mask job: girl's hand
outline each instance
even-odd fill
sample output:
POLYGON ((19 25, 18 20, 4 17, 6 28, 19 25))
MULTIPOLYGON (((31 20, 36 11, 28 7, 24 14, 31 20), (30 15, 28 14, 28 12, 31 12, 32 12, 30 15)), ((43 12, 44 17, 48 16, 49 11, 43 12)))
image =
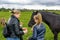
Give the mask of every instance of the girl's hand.
POLYGON ((23 31, 26 35, 27 32, 27 28, 23 28, 23 31))

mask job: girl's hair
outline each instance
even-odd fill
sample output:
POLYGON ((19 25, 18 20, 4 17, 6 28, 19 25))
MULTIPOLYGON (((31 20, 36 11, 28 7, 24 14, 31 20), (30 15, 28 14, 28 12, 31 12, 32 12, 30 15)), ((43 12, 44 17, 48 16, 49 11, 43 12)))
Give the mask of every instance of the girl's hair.
POLYGON ((17 14, 21 11, 15 9, 10 12, 13 14, 17 14))
POLYGON ((38 20, 38 21, 34 26, 33 24, 32 31, 34 27, 36 25, 38 25, 42 23, 42 17, 41 13, 36 14, 38 15, 34 15, 36 20, 38 20))
POLYGON ((42 15, 39 13, 38 13, 35 18, 37 18, 35 19, 39 21, 35 24, 39 24, 42 23, 42 15))
POLYGON ((6 25, 6 21, 5 18, 1 18, 0 20, 0 24, 4 25, 2 26, 6 25))

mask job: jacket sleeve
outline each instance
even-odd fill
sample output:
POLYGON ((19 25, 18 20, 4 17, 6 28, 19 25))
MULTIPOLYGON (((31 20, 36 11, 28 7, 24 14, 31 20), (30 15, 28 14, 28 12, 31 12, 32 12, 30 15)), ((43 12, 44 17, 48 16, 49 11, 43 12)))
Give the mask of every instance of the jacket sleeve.
POLYGON ((33 29, 33 37, 32 35, 33 40, 37 40, 37 28, 35 26, 33 29))
POLYGON ((18 26, 18 21, 16 19, 14 22, 15 29, 15 33, 18 35, 23 35, 24 33, 22 29, 23 28, 20 28, 18 26), (20 29, 21 29, 22 30, 18 30, 20 29))
POLYGON ((46 30, 44 25, 42 25, 42 29, 40 35, 41 35, 45 34, 46 30))
POLYGON ((21 26, 19 30, 21 31, 19 32, 23 32, 19 34, 24 35, 24 33, 22 28, 21 26))

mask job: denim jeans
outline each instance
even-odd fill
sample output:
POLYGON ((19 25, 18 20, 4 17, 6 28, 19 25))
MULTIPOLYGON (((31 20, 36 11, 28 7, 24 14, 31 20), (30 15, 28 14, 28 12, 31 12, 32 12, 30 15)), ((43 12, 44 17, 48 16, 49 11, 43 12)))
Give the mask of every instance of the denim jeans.
POLYGON ((20 38, 16 38, 18 37, 14 38, 7 38, 7 40, 20 40, 20 38))

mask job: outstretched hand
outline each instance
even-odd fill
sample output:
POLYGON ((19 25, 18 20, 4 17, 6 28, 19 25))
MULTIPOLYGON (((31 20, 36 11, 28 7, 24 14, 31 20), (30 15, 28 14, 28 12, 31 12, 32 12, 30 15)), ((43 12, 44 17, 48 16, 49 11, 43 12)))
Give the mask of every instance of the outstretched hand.
POLYGON ((27 31, 28 33, 27 28, 23 28, 23 31, 26 35, 27 31))

